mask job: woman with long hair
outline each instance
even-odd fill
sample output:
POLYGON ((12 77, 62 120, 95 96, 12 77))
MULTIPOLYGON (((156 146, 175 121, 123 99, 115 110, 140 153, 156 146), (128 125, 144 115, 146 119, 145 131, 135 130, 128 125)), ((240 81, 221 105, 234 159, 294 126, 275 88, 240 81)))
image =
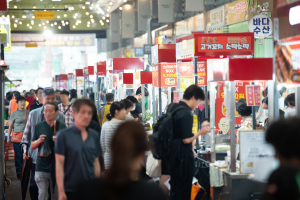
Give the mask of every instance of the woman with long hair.
POLYGON ((16 174, 18 178, 20 178, 20 174, 22 170, 22 166, 23 158, 21 150, 19 147, 19 145, 21 141, 26 124, 29 112, 29 111, 25 109, 26 104, 26 100, 24 96, 21 96, 17 97, 16 101, 18 108, 14 112, 13 111, 10 117, 8 133, 7 142, 9 144, 13 143, 13 145, 15 153, 15 162, 16 174), (12 138, 11 140, 10 136, 12 132, 12 138))
POLYGON ((104 159, 105 169, 109 169, 109 168, 111 164, 111 141, 114 135, 116 130, 120 124, 124 122, 126 116, 126 112, 124 102, 120 101, 122 102, 114 102, 112 103, 110 108, 110 112, 107 116, 108 121, 103 124, 101 131, 101 145, 103 153, 104 159))
POLYGON ((111 143, 112 165, 102 179, 93 180, 83 184, 80 188, 79 192, 78 199, 99 200, 97 199, 106 200, 166 200, 167 198, 161 188, 156 184, 143 181, 139 181, 139 173, 141 169, 141 165, 145 156, 145 151, 147 151, 149 146, 147 136, 143 126, 140 123, 132 121, 128 121, 119 126, 115 133, 111 143))
POLYGON ((70 102, 73 103, 74 103, 77 98, 77 90, 75 89, 71 89, 70 92, 70 102))

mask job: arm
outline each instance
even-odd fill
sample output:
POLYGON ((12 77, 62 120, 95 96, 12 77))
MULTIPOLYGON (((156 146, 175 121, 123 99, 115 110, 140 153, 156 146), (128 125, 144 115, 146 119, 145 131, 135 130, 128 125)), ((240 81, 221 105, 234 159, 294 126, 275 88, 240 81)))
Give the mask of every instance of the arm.
POLYGON ((56 165, 56 180, 58 188, 59 196, 59 200, 66 200, 66 195, 64 189, 64 168, 65 156, 61 155, 56 153, 55 155, 56 165))
POLYGON ((44 144, 45 139, 43 135, 41 135, 40 138, 31 142, 31 149, 37 149, 43 142, 44 144))
POLYGON ((104 124, 101 130, 101 137, 100 142, 102 149, 102 155, 104 158, 105 152, 105 148, 106 150, 105 143, 105 124, 104 124))
POLYGON ((31 136, 31 124, 32 116, 31 114, 33 113, 29 113, 28 119, 26 123, 25 129, 24 130, 22 139, 21 143, 23 143, 22 147, 23 149, 23 157, 26 161, 28 158, 26 154, 27 150, 27 146, 26 145, 30 146, 31 136))
POLYGON ((9 121, 9 127, 8 132, 7 143, 10 144, 11 144, 10 137, 12 130, 13 125, 14 127, 14 122, 13 121, 9 121))
POLYGON ((192 137, 184 139, 182 139, 182 141, 184 144, 188 144, 191 143, 201 135, 204 135, 208 133, 208 131, 209 133, 211 129, 210 128, 202 127, 201 130, 200 130, 192 137))
POLYGON ((101 173, 101 169, 99 159, 99 157, 97 157, 94 162, 95 173, 95 177, 98 178, 100 178, 101 173))

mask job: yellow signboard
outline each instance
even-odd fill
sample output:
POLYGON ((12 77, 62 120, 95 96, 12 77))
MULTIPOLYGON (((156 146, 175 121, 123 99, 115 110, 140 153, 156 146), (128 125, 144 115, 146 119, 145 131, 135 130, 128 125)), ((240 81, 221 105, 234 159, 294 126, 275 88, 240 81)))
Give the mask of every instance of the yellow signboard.
POLYGON ((248 20, 248 5, 247 0, 239 0, 225 5, 225 25, 228 25, 240 22, 246 20, 248 20))
POLYGON ((10 22, 10 18, 8 17, 0 17, 0 35, 2 36, 1 39, 0 39, 2 43, 5 43, 4 50, 5 51, 10 51, 11 49, 11 37, 10 22))
POLYGON ((46 11, 44 12, 35 12, 35 19, 55 19, 55 12, 46 11))
POLYGON ((38 47, 38 44, 36 43, 26 43, 25 46, 25 47, 29 48, 27 47, 38 47))

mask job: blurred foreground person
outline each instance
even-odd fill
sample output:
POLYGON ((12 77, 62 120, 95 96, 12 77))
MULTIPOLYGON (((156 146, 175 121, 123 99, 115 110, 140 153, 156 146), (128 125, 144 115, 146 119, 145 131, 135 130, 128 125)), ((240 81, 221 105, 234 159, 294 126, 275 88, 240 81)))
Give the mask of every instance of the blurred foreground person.
POLYGON ((285 99, 285 103, 284 101, 286 108, 287 116, 290 117, 295 117, 296 115, 295 100, 295 93, 290 93, 292 94, 287 95, 285 99))
POLYGON ((75 120, 74 125, 59 132, 57 135, 55 146, 56 174, 56 178, 59 195, 59 200, 72 200, 78 199, 75 193, 78 185, 87 180, 100 177, 100 167, 99 158, 101 154, 101 147, 99 141, 100 140, 99 135, 95 130, 88 128, 89 125, 92 119, 93 111, 93 105, 89 99, 77 99, 73 105, 73 116, 75 120))
POLYGON ((99 200, 97 199, 106 200, 166 200, 167 198, 158 185, 153 184, 141 181, 138 181, 141 164, 145 156, 145 152, 148 148, 147 135, 142 125, 136 122, 130 121, 131 122, 126 122, 120 125, 113 137, 111 144, 112 164, 110 168, 102 179, 93 180, 82 184, 82 185, 78 190, 78 199, 99 200))

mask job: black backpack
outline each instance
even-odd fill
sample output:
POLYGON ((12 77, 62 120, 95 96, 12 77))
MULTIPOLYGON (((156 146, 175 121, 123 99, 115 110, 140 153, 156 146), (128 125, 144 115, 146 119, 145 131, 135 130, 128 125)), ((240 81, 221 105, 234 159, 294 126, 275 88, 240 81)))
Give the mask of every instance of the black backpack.
POLYGON ((171 144, 173 140, 173 114, 179 110, 181 109, 185 109, 187 107, 183 106, 179 106, 173 110, 170 112, 168 112, 162 116, 161 117, 154 126, 153 129, 153 134, 149 136, 149 140, 152 154, 155 159, 169 158, 170 154, 170 150, 171 144))

